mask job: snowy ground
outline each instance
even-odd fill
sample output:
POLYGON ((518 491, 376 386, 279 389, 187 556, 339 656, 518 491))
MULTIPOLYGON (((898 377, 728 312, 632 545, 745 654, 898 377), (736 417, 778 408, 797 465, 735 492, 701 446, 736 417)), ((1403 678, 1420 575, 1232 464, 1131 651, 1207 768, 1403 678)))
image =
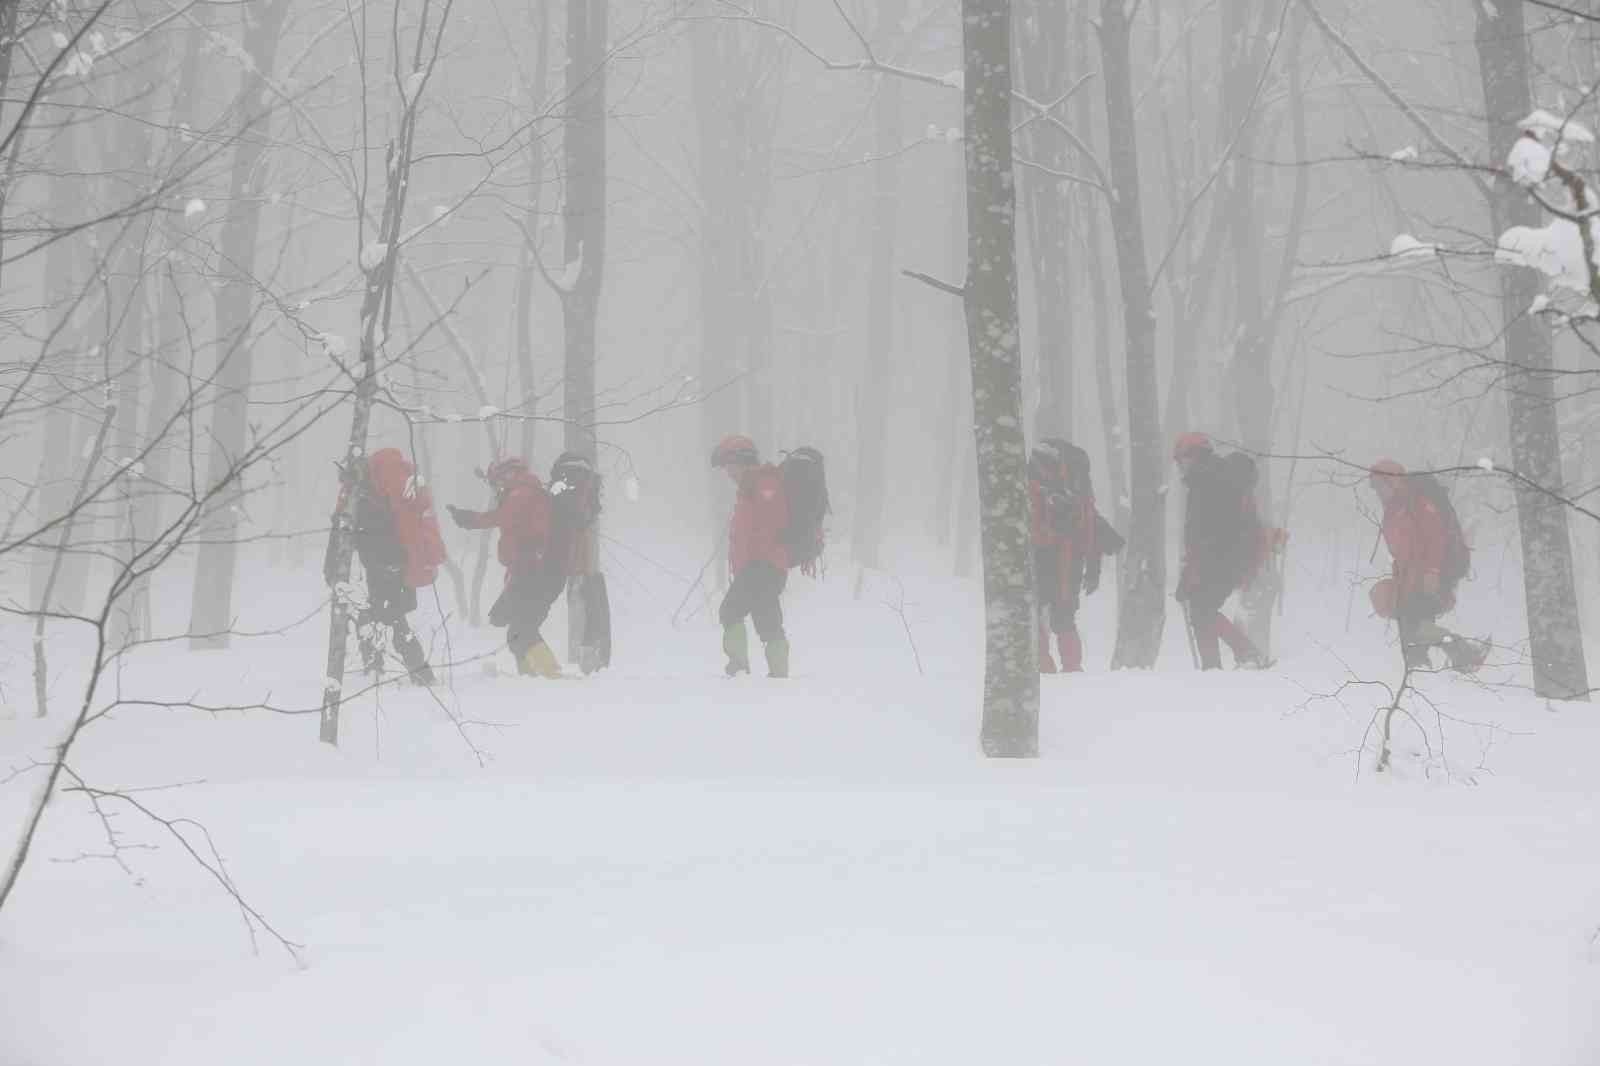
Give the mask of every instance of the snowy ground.
MULTIPOLYGON (((428 693, 398 688, 355 704, 341 751, 316 744, 314 717, 129 710, 93 729, 76 767, 99 786, 191 785, 141 796, 156 811, 202 819, 250 903, 304 950, 300 969, 262 933, 257 956, 229 899, 157 829, 124 814, 128 839, 162 845, 126 856, 137 880, 104 861, 59 862, 105 849, 95 820, 74 796, 52 805, 39 853, 0 923, 0 1064, 501 1063, 875 1063, 1584 1064, 1600 1061, 1600 828, 1595 819, 1600 723, 1592 706, 1550 708, 1522 693, 1439 677, 1428 688, 1452 720, 1402 731, 1396 773, 1378 778, 1356 756, 1376 698, 1366 690, 1319 702, 1351 666, 1363 676, 1391 677, 1393 653, 1377 624, 1331 603, 1311 631, 1286 626, 1278 671, 1195 676, 1173 629, 1164 670, 1046 679, 1041 760, 989 763, 976 755, 978 614, 970 584, 907 581, 908 617, 927 674, 921 675, 884 579, 853 602, 847 575, 795 587, 789 603, 798 678, 723 681, 705 613, 676 629, 665 622, 684 588, 641 567, 616 575, 619 668, 590 682, 528 682, 467 666, 442 693, 488 761, 483 767, 428 693)), ((323 621, 213 655, 154 650, 129 665, 124 690, 312 706, 323 621)), ((27 670, 7 655, 0 751, 16 766, 55 736, 15 703, 27 670)), ((307 588, 257 598, 262 623, 303 613, 307 588)), ((0 789, 0 831, 8 842, 31 782, 26 776, 0 789)), ((1090 612, 1090 666, 1105 670, 1107 601, 1090 612)), ((457 657, 494 649, 497 633, 454 630, 457 657)))

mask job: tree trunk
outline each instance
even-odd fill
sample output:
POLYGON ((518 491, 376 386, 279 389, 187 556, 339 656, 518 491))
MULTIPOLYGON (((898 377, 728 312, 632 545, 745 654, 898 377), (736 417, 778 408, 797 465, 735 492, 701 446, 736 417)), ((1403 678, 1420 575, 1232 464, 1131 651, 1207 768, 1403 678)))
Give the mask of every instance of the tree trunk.
MULTIPOLYGON (((1071 285, 1068 269, 1071 226, 1071 188, 1059 179, 1033 170, 1019 171, 1032 279, 1035 329, 1034 352, 1038 389, 1033 421, 1035 438, 1073 436, 1071 285)), ((1017 44, 1018 67, 1024 93, 1032 99, 1049 103, 1058 99, 1067 87, 1068 5, 1060 0, 1023 0, 1017 5, 1023 32, 1017 44)), ((1068 171, 1068 144, 1060 132, 1037 120, 1025 130, 1024 143, 1029 159, 1057 171, 1068 171)))
MULTIPOLYGON (((525 241, 520 251, 516 297, 516 320, 515 341, 521 400, 517 410, 525 417, 520 426, 520 455, 527 463, 534 464, 537 438, 536 401, 538 389, 532 351, 532 331, 534 266, 532 257, 539 252, 536 244, 539 224, 539 198, 543 175, 544 146, 538 138, 529 138, 529 186, 525 241)), ((529 89, 530 111, 542 104, 547 85, 551 14, 547 5, 536 5, 534 13, 537 23, 534 82, 529 89)), ((475 584, 474 603, 478 599, 475 584)))
MULTIPOLYGON (((895 261, 900 190, 898 157, 902 138, 903 84, 898 76, 880 75, 873 104, 876 153, 871 218, 872 236, 867 295, 867 346, 858 411, 857 451, 858 473, 853 510, 852 553, 858 568, 879 568, 886 486, 886 459, 894 334, 894 312, 897 283, 895 261)), ((906 12, 906 0, 881 0, 878 15, 878 47, 887 53, 899 31, 906 12)))
MULTIPOLYGON (((1237 131, 1237 143, 1218 189, 1219 208, 1228 220, 1235 289, 1234 347, 1228 371, 1241 443, 1248 450, 1262 455, 1271 453, 1276 392, 1273 380, 1274 337, 1269 336, 1263 277, 1262 205, 1258 204, 1254 165, 1257 125, 1253 111, 1254 88, 1261 75, 1255 36, 1250 33, 1250 18, 1260 8, 1256 0, 1225 5, 1223 25, 1224 37, 1233 53, 1225 72, 1222 145, 1237 131)), ((1254 645, 1270 657, 1273 609, 1276 598, 1276 570, 1266 566, 1240 595, 1247 631, 1254 645)), ((1271 477, 1258 478, 1256 500, 1259 513, 1268 517, 1275 513, 1271 477)))
MULTIPOLYGON (((241 9, 243 13, 243 47, 250 63, 242 72, 234 107, 239 123, 220 242, 220 269, 223 275, 215 299, 218 397, 210 435, 207 482, 220 485, 248 447, 253 351, 252 333, 256 295, 253 273, 263 200, 261 184, 271 103, 267 89, 289 0, 260 0, 241 9)), ((220 648, 230 643, 240 517, 245 485, 236 481, 229 496, 221 500, 198 554, 191 608, 190 640, 193 647, 220 648)))
MULTIPOLYGON (((949 319, 939 318, 948 341, 944 349, 947 362, 946 384, 940 419, 935 430, 937 435, 936 488, 934 494, 934 529, 937 546, 944 549, 951 544, 953 527, 958 544, 962 534, 956 509, 956 493, 964 474, 964 465, 971 452, 970 430, 971 420, 970 371, 963 333, 962 308, 953 305, 949 319)), ((964 188, 964 170, 951 176, 946 230, 950 243, 947 276, 957 276, 963 268, 966 251, 964 188)), ((958 167, 962 165, 960 154, 953 159, 958 167)))
MULTIPOLYGON (((606 247, 606 73, 609 0, 569 0, 567 28, 567 93, 571 104, 562 142, 565 159, 564 258, 569 276, 577 272, 562 300, 565 348, 564 448, 597 463, 596 396, 597 329, 606 247)), ((582 597, 568 595, 569 659, 583 661, 582 597)), ((599 572, 598 524, 589 527, 579 572, 583 574, 599 572)))
POLYGON ((1039 690, 1023 430, 1015 242, 1015 190, 1011 126, 1011 61, 1010 0, 963 0, 965 147, 967 183, 968 259, 964 298, 972 372, 978 489, 985 592, 986 654, 981 748, 989 757, 1034 757, 1038 751, 1039 690))
POLYGON ((1141 204, 1138 147, 1132 88, 1129 14, 1124 0, 1102 0, 1100 32, 1108 134, 1110 175, 1114 190, 1111 211, 1123 305, 1131 487, 1131 509, 1126 552, 1118 575, 1123 595, 1113 668, 1151 668, 1158 660, 1165 620, 1166 516, 1162 490, 1165 454, 1160 427, 1154 311, 1151 300, 1141 204))
MULTIPOLYGON (((169 258, 163 264, 157 282, 155 337, 157 356, 151 363, 151 395, 147 435, 153 440, 186 402, 186 391, 194 387, 192 369, 196 354, 189 334, 187 297, 192 290, 169 258)), ((171 167, 190 149, 184 130, 196 128, 201 96, 201 81, 212 10, 210 5, 198 5, 194 16, 197 23, 185 32, 185 47, 171 101, 167 131, 171 140, 162 146, 161 158, 171 167)), ((176 439, 171 442, 157 441, 146 464, 149 482, 158 492, 151 504, 151 521, 159 526, 165 513, 161 491, 166 484, 174 460, 188 442, 176 439)), ((165 245, 172 250, 182 245, 184 221, 173 220, 163 223, 165 245)))
MULTIPOLYGON (((1524 590, 1535 691, 1542 698, 1588 700, 1588 686, 1566 508, 1540 491, 1518 486, 1516 500, 1522 551, 1524 590)), ((1563 478, 1555 404, 1553 338, 1541 317, 1526 312, 1541 289, 1537 273, 1521 269, 1502 269, 1500 275, 1504 354, 1507 379, 1502 386, 1507 403, 1513 470, 1552 494, 1563 494, 1563 478)), ((1532 110, 1529 57, 1522 4, 1487 5, 1471 3, 1477 20, 1476 41, 1486 111, 1489 158, 1497 164, 1508 156, 1521 122, 1532 110)), ((1540 226, 1540 210, 1503 174, 1495 174, 1489 212, 1496 235, 1515 225, 1540 226)))
MULTIPOLYGON (((46 422, 40 469, 39 513, 43 522, 69 512, 74 492, 71 478, 88 438, 83 428, 87 424, 80 411, 85 402, 71 395, 76 368, 61 364, 82 359, 76 351, 74 321, 78 314, 73 293, 78 286, 76 257, 78 241, 53 241, 45 251, 44 270, 45 299, 52 310, 50 331, 43 342, 40 357, 46 367, 60 366, 64 372, 57 375, 57 402, 46 422)), ((84 559, 70 550, 71 534, 77 521, 69 519, 63 526, 55 551, 36 550, 30 572, 30 600, 39 611, 58 610, 72 614, 82 606, 82 583, 76 576, 87 569, 84 559)), ((76 132, 68 126, 55 139, 50 162, 63 173, 76 172, 76 132)), ((63 220, 69 215, 73 192, 66 181, 52 182, 48 211, 50 219, 63 220)))

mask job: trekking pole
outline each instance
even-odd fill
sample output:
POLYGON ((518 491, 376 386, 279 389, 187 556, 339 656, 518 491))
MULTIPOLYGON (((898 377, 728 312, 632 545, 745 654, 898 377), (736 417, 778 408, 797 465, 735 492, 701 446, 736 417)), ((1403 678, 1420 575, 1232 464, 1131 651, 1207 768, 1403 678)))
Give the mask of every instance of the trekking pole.
POLYGON ((1193 628, 1189 604, 1187 600, 1182 603, 1187 641, 1191 656, 1193 667, 1198 670, 1201 666, 1196 638, 1193 628))
POLYGON ((677 627, 680 614, 702 582, 710 566, 716 559, 723 547, 723 540, 719 539, 715 544, 712 551, 701 568, 694 582, 686 592, 682 600, 673 613, 670 624, 673 628, 677 627))

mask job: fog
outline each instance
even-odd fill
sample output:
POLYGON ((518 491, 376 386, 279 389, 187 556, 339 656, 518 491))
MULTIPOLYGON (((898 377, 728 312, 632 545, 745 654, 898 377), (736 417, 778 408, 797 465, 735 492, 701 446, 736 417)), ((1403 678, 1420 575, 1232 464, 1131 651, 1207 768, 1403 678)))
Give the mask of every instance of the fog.
MULTIPOLYGON (((1390 686, 1384 728, 1357 743, 1368 769, 1391 770, 1390 729, 1419 670, 1492 668, 1508 699, 1586 701, 1600 567, 1596 201, 1600 4, 1588 0, 551 0, 25 0, 0 5, 0 685, 6 716, 54 721, 48 784, 28 804, 0 900, 4 908, 74 743, 115 701, 305 714, 292 728, 337 745, 370 693, 475 675, 483 660, 503 674, 655 678, 630 699, 649 703, 679 675, 791 671, 777 591, 744 586, 747 512, 765 466, 812 447, 825 464, 828 512, 801 533, 788 463, 772 475, 789 497, 776 580, 803 677, 828 647, 858 646, 928 676, 916 624, 951 625, 965 688, 960 710, 984 756, 1039 755, 1042 658, 1113 676, 1098 699, 1135 698, 1150 676, 1212 665, 1218 649, 1312 691, 1317 669, 1390 686), (1210 457, 1253 459, 1248 533, 1205 541, 1192 434, 1210 457), (1403 485, 1440 485, 1437 555, 1471 549, 1468 570, 1411 569, 1380 459, 1403 485), (399 608, 388 608, 362 512, 385 448, 405 459, 391 506, 399 608), (512 458, 537 482, 539 608, 520 607, 512 458), (1086 481, 1040 466, 1041 441, 1068 441, 1087 456, 1086 481), (873 624, 805 623, 808 598, 834 595, 873 624), (1094 533, 1049 533, 1046 502, 1059 487, 1094 533), (1235 547, 1250 558, 1206 600, 1208 566, 1235 547), (1382 605, 1381 581, 1430 597, 1428 611, 1382 605), (688 631, 702 652, 659 666, 657 652, 688 631), (1370 648, 1383 667, 1339 669, 1353 647, 1370 648), (194 669, 204 697, 165 684, 194 669)), ((451 725, 481 758, 484 739, 452 696, 451 725)))

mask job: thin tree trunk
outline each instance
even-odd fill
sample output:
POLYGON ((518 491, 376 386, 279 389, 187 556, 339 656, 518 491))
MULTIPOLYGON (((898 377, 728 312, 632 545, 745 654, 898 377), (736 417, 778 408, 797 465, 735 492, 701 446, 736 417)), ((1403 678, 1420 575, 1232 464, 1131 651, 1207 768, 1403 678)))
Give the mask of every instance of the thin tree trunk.
MULTIPOLYGON (((1552 496, 1518 485, 1516 499, 1522 552, 1524 590, 1535 693, 1544 698, 1588 700, 1588 684, 1566 509, 1552 496)), ((1555 403, 1553 338, 1540 316, 1525 313, 1541 289, 1535 271, 1505 269, 1500 272, 1506 395, 1511 452, 1515 471, 1558 497, 1562 492, 1563 478, 1555 403)), ((1472 7, 1477 21, 1476 42, 1486 110, 1489 159, 1498 162, 1507 158, 1522 121, 1532 110, 1528 46, 1522 4, 1483 5, 1474 0, 1472 7)), ((1496 235, 1515 225, 1539 226, 1539 210, 1504 174, 1495 174, 1490 206, 1491 221, 1496 235)))
MULTIPOLYGON (((1033 349, 1038 391, 1033 420, 1035 437, 1072 437, 1073 429, 1071 283, 1068 270, 1071 229, 1072 188, 1053 176, 1026 169, 1020 173, 1033 291, 1035 332, 1033 349)), ((1017 43, 1018 67, 1023 90, 1030 99, 1056 101, 1067 87, 1068 5, 1060 0, 1027 0, 1019 5, 1023 31, 1017 43)), ((1058 131, 1039 121, 1028 127, 1024 141, 1029 158, 1059 172, 1068 170, 1068 144, 1058 131)))
MULTIPOLYGON (((567 30, 567 89, 571 109, 563 140, 565 163, 564 259, 569 276, 575 267, 576 276, 562 300, 565 345, 564 448, 597 463, 596 408, 597 332, 607 234, 606 201, 606 57, 609 0, 569 0, 567 30)), ((569 659, 583 660, 582 597, 568 595, 569 659)), ((578 573, 582 575, 599 572, 598 523, 588 528, 578 573)))
MULTIPOLYGON (((858 473, 853 510, 852 553, 858 568, 879 567, 886 488, 886 465, 891 369, 894 347, 895 261, 900 188, 898 155, 902 133, 903 87, 900 77, 880 76, 872 106, 877 157, 873 167, 873 192, 871 212, 872 241, 867 290, 867 346, 858 411, 857 449, 858 473)), ((878 13, 878 47, 886 52, 899 32, 906 13, 906 0, 882 0, 878 13)), ((858 597, 863 584, 857 579, 858 597)))
MULTIPOLYGON (((220 243, 221 280, 215 303, 218 368, 216 385, 219 392, 209 440, 208 482, 219 485, 249 446, 249 395, 253 373, 253 329, 256 289, 253 273, 263 201, 262 179, 270 105, 267 88, 289 0, 257 0, 243 9, 243 47, 250 62, 243 71, 234 107, 239 123, 220 243)), ((240 509, 246 486, 240 480, 232 487, 233 499, 220 501, 212 526, 198 553, 191 607, 191 646, 213 648, 228 647, 233 611, 240 509)))
POLYGON ((986 654, 981 745, 989 757, 1034 757, 1038 751, 1039 688, 1025 471, 1015 244, 1015 192, 1011 123, 1012 98, 1010 0, 963 0, 963 31, 968 240, 968 262, 964 296, 972 371, 980 524, 984 566, 986 654))
POLYGON ((1158 659, 1165 619, 1166 514, 1162 491, 1165 451, 1161 437, 1156 360, 1156 336, 1141 209, 1139 162, 1133 101, 1130 44, 1131 26, 1125 0, 1102 0, 1100 30, 1108 134, 1110 175, 1114 188, 1111 210, 1123 304, 1131 486, 1131 509, 1126 552, 1119 576, 1123 598, 1113 662, 1114 668, 1151 668, 1158 659))
MULTIPOLYGON (((520 428, 520 456, 531 465, 535 459, 537 433, 536 411, 537 383, 532 351, 533 282, 534 266, 532 259, 538 249, 525 243, 538 240, 540 192, 543 176, 544 147, 538 138, 529 138, 529 186, 525 242, 520 251, 516 297, 516 351, 521 397, 520 412, 525 416, 520 428)), ((542 101, 547 88, 551 15, 548 5, 535 5, 534 16, 537 21, 534 81, 529 88, 530 108, 536 108, 542 101)))

